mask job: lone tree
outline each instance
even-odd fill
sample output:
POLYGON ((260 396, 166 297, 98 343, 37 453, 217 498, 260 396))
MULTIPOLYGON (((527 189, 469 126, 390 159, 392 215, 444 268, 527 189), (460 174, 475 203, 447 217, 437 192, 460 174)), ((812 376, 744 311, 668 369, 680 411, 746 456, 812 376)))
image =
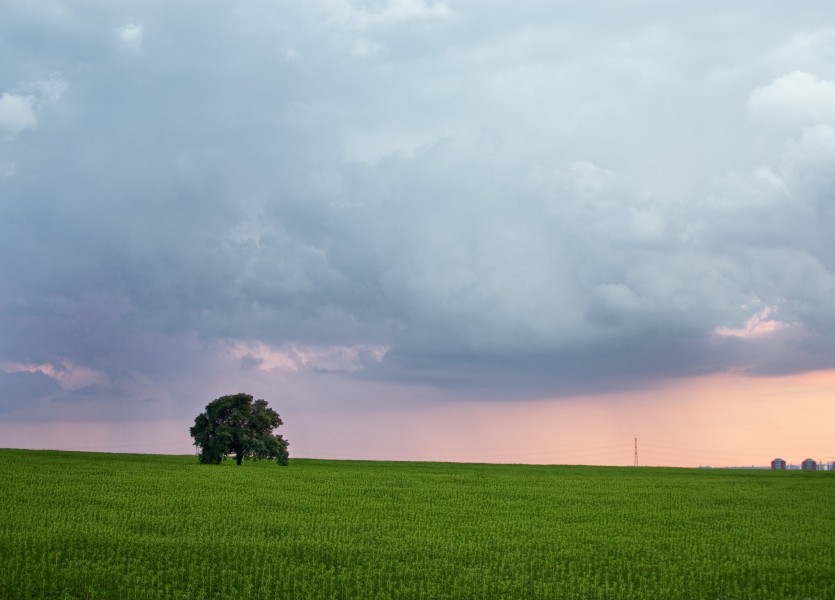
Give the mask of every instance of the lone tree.
POLYGON ((244 457, 258 459, 270 459, 275 458, 280 465, 289 465, 288 442, 279 434, 272 434, 273 430, 284 424, 278 414, 262 399, 254 400, 252 395, 241 393, 219 397, 208 404, 205 411, 196 417, 194 426, 188 430, 199 450, 199 462, 206 464, 218 464, 228 455, 235 455, 236 463, 240 466, 244 457))

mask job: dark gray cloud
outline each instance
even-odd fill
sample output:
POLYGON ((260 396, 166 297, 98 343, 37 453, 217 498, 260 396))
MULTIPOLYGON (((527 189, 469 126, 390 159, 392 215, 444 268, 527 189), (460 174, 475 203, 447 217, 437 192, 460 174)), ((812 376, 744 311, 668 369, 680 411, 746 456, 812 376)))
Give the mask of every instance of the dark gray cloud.
POLYGON ((835 114, 829 107, 834 88, 832 10, 822 3, 795 12, 778 3, 717 4, 694 11, 647 1, 625 8, 609 1, 575 7, 419 0, 289 2, 144 4, 52 3, 47 7, 0 1, 0 255, 0 354, 4 397, 24 400, 85 395, 87 406, 110 394, 116 407, 148 396, 175 402, 164 389, 196 390, 207 364, 228 359, 242 372, 286 368, 311 377, 342 376, 494 392, 496 397, 592 392, 644 385, 651 380, 730 370, 767 374, 832 367, 835 357, 830 340, 835 326, 835 248, 830 241, 835 217, 835 114))
POLYGON ((41 373, 16 372, 8 373, 0 370, 0 387, 3 391, 3 402, 0 406, 0 414, 13 412, 17 410, 25 410, 27 403, 58 393, 61 389, 54 380, 41 373))

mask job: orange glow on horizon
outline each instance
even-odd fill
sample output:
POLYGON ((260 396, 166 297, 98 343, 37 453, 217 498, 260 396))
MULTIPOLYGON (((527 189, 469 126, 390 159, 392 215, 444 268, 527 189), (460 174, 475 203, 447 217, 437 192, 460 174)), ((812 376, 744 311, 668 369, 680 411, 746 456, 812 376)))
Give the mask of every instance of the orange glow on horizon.
POLYGON ((319 441, 312 439, 296 448, 311 457, 516 463, 633 465, 633 438, 639 438, 639 464, 682 467, 715 466, 766 466, 778 455, 794 465, 809 457, 827 462, 835 460, 835 418, 831 407, 835 392, 835 370, 807 374, 765 378, 726 374, 662 382, 651 389, 587 397, 556 398, 534 401, 485 402, 476 400, 376 411, 351 425, 349 413, 319 414, 308 429, 319 441))

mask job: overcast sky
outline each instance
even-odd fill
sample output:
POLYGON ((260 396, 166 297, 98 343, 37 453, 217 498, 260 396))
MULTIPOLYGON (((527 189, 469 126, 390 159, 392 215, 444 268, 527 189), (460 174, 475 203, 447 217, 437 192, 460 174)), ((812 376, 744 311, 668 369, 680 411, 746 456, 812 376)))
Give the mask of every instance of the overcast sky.
MULTIPOLYGON (((833 406, 835 330, 835 6, 822 0, 797 7, 779 1, 682 3, 593 1, 365 0, 124 2, 0 0, 0 445, 189 452, 188 424, 209 400, 242 390, 267 399, 284 417, 292 455, 567 461, 552 448, 614 448, 612 456, 581 461, 631 462, 633 438, 660 439, 677 422, 679 440, 714 435, 722 452, 734 438, 765 463, 790 440, 806 439, 809 451, 835 455, 833 406), (815 424, 755 423, 746 416, 763 408, 765 393, 791 414, 814 408, 815 424), (720 435, 688 410, 717 415, 711 402, 732 387, 724 408, 735 426, 720 435), (599 427, 604 419, 617 423, 651 400, 653 426, 599 427), (530 445, 525 438, 545 421, 555 428, 530 445)), ((658 454, 658 463, 685 462, 658 454)))

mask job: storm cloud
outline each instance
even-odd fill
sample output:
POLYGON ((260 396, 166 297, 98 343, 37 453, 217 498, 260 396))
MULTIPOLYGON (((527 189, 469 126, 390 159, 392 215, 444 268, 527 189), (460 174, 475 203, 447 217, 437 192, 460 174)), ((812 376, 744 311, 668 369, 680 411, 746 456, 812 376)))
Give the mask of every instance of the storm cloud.
POLYGON ((798 11, 780 2, 709 3, 690 8, 657 2, 568 4, 413 0, 208 3, 0 2, 0 379, 4 416, 43 419, 57 406, 111 416, 206 401, 208 371, 240 381, 256 371, 471 391, 496 401, 639 388, 654 380, 732 371, 761 375, 795 373, 835 367, 835 33, 835 8, 815 2, 798 11))

